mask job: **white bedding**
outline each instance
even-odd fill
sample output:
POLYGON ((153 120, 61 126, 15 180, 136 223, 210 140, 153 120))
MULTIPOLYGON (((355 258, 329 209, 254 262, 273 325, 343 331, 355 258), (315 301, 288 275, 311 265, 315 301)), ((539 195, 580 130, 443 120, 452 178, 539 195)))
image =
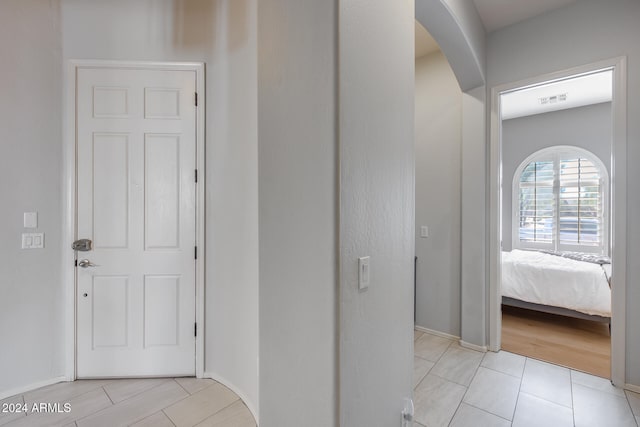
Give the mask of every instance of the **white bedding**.
POLYGON ((589 314, 611 317, 611 297, 609 285, 603 269, 600 265, 565 258, 533 251, 514 250, 510 252, 502 252, 502 295, 528 302, 566 308, 589 314))

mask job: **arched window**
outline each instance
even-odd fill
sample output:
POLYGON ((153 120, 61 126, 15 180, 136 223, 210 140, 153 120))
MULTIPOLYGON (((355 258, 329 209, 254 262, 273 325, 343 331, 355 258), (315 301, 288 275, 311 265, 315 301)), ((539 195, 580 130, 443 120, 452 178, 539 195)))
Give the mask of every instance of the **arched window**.
POLYGON ((600 159, 588 151, 577 147, 567 146, 555 146, 538 151, 525 160, 518 168, 514 176, 513 187, 513 248, 561 250, 608 254, 608 176, 606 168, 600 159))

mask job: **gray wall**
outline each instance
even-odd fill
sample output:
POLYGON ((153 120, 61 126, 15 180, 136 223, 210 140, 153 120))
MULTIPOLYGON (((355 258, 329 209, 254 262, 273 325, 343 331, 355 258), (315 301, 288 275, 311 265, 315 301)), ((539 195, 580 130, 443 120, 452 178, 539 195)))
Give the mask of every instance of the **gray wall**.
POLYGON ((503 250, 508 251, 512 249, 512 189, 514 174, 519 165, 530 155, 539 150, 556 145, 569 145, 583 148, 595 154, 606 166, 608 172, 610 172, 612 123, 611 116, 611 102, 552 112, 502 121, 502 159, 503 181, 502 208, 502 238, 503 250))
POLYGON ((61 112, 62 72, 60 29, 60 5, 58 1, 22 0, 3 0, 0 4, 0 121, 1 136, 0 147, 0 343, 0 395, 40 382, 64 375, 64 335, 63 288, 60 282, 61 212, 61 178, 62 116, 61 112), (35 231, 23 228, 23 212, 38 211, 38 232, 45 232, 45 249, 21 250, 21 233, 35 231))
POLYGON ((640 324, 640 262, 640 222, 634 220, 640 211, 640 192, 636 191, 634 184, 640 182, 640 169, 631 167, 640 161, 640 99, 640 42, 640 25, 640 3, 636 0, 582 0, 562 9, 490 34, 488 41, 487 71, 489 87, 517 81, 522 79, 622 55, 627 56, 628 123, 627 128, 628 151, 627 160, 628 167, 627 228, 627 300, 626 382, 640 386, 640 336, 633 326, 640 324))
POLYGON ((217 378, 229 385, 243 397, 252 411, 257 412, 258 406, 258 217, 257 146, 257 41, 256 36, 257 2, 253 0, 175 0, 160 2, 153 0, 132 1, 124 0, 62 0, 64 59, 104 59, 146 61, 206 61, 206 243, 206 336, 205 375, 217 378))
POLYGON ((340 223, 340 426, 399 426, 404 399, 412 395, 413 319, 414 204, 414 3, 409 1, 365 0, 344 0, 339 2, 339 98, 340 223), (358 291, 358 257, 370 256, 370 287, 366 290, 358 291))
POLYGON ((260 307, 260 426, 265 427, 328 427, 337 425, 338 368, 337 363, 338 198, 337 133, 337 2, 310 0, 260 0, 258 17, 259 157, 260 307))
POLYGON ((415 174, 416 236, 415 251, 418 258, 416 281, 416 325, 460 337, 461 213, 461 195, 462 95, 456 79, 447 60, 442 53, 438 52, 416 59, 415 64, 415 174), (429 226, 429 238, 420 237, 420 226, 429 226))
POLYGON ((4 140, 0 146, 0 185, 3 208, 0 212, 0 254, 1 262, 0 335, 0 393, 64 376, 65 328, 62 315, 73 308, 65 306, 62 295, 68 284, 60 281, 62 207, 61 203, 63 98, 62 90, 67 59, 99 59, 177 61, 205 61, 207 65, 207 188, 206 297, 207 313, 205 373, 223 380, 239 392, 253 411, 258 406, 258 316, 257 103, 256 2, 251 0, 143 1, 110 0, 82 1, 7 0, 0 3, 1 105, 0 124, 4 140), (39 230, 46 233, 44 250, 20 251, 23 211, 39 211, 39 230))

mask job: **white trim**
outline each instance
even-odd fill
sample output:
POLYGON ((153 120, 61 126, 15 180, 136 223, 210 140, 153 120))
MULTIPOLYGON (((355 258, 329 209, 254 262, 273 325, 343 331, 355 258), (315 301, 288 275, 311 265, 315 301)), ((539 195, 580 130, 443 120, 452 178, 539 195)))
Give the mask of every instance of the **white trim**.
POLYGON ((196 114, 196 163, 198 171, 198 179, 196 197, 196 244, 198 248, 198 258, 196 262, 196 318, 197 326, 196 349, 196 378, 203 378, 205 365, 205 334, 206 330, 205 319, 205 291, 206 249, 205 239, 206 225, 206 195, 205 191, 206 175, 206 154, 205 150, 206 132, 206 124, 205 110, 206 106, 205 63, 198 63, 194 65, 196 76, 196 91, 198 95, 198 104, 196 114))
POLYGON ((62 266, 61 277, 65 292, 64 316, 65 320, 65 375, 68 382, 76 379, 75 363, 76 345, 75 340, 76 322, 75 313, 76 295, 75 272, 74 262, 75 257, 70 245, 76 240, 75 223, 75 205, 76 197, 75 176, 76 172, 75 161, 76 154, 75 145, 76 134, 75 115, 76 65, 70 61, 67 65, 63 91, 65 94, 63 116, 64 114, 63 133, 63 153, 62 166, 63 172, 62 196, 63 218, 61 242, 61 248, 62 266))
POLYGON ((489 180, 488 188, 489 194, 489 234, 488 238, 489 246, 489 293, 487 302, 489 313, 488 349, 494 352, 501 350, 501 333, 502 325, 501 306, 501 294, 499 290, 499 285, 501 281, 501 264, 502 244, 501 240, 502 220, 501 206, 502 202, 501 192, 502 166, 501 155, 502 149, 501 145, 502 137, 501 115, 499 102, 500 96, 500 88, 492 88, 491 95, 490 127, 489 180))
POLYGON ((460 340, 459 344, 461 347, 485 353, 488 351, 487 346, 480 346, 460 340))
POLYGON ((636 393, 640 393, 640 386, 636 385, 629 384, 625 384, 624 387, 625 390, 628 390, 636 393))
POLYGON ((501 139, 500 104, 499 97, 502 93, 551 81, 564 79, 605 69, 614 69, 614 89, 612 105, 613 134, 612 139, 612 154, 610 174, 611 190, 611 224, 610 243, 614 283, 612 287, 611 366, 611 379, 614 385, 620 386, 625 384, 626 318, 626 224, 627 204, 626 161, 627 139, 626 131, 627 111, 626 77, 627 73, 626 57, 619 57, 590 64, 494 87, 491 92, 490 179, 490 201, 489 210, 490 222, 489 239, 490 243, 489 266, 490 273, 489 298, 489 347, 493 352, 500 349, 501 312, 500 303, 500 271, 501 255, 500 232, 501 212, 500 199, 501 139))
POLYGON ((626 277, 627 249, 627 87, 627 70, 626 57, 620 57, 612 61, 614 68, 614 92, 612 106, 613 134, 612 143, 611 178, 612 186, 611 197, 612 215, 610 216, 612 227, 610 242, 612 262, 612 310, 614 314, 611 327, 611 379, 614 385, 619 386, 626 383, 626 293, 627 281, 626 277))
POLYGON ((222 376, 216 373, 207 371, 203 373, 203 378, 207 378, 212 379, 222 384, 229 389, 239 396, 242 401, 247 407, 251 413, 257 425, 259 425, 258 420, 257 413, 256 409, 253 404, 241 390, 231 382, 222 376))
POLYGON ((445 333, 426 328, 419 326, 415 325, 414 329, 419 331, 444 338, 454 340, 460 340, 459 336, 452 335, 445 333))
POLYGON ((19 387, 6 391, 0 392, 0 401, 10 397, 23 394, 30 391, 54 384, 67 381, 66 376, 59 376, 46 380, 19 387))
POLYGON ((105 68, 194 71, 196 75, 196 90, 199 95, 199 103, 196 114, 196 144, 197 166, 199 173, 196 195, 196 244, 198 248, 198 258, 196 262, 196 321, 198 325, 195 354, 195 376, 201 379, 204 375, 205 355, 204 350, 205 320, 205 243, 205 118, 205 64, 198 62, 142 62, 99 60, 69 60, 64 81, 65 88, 63 139, 63 218, 61 258, 63 267, 61 275, 65 288, 65 374, 64 379, 68 381, 76 380, 76 288, 74 256, 71 245, 76 238, 76 116, 76 74, 78 68, 105 68))

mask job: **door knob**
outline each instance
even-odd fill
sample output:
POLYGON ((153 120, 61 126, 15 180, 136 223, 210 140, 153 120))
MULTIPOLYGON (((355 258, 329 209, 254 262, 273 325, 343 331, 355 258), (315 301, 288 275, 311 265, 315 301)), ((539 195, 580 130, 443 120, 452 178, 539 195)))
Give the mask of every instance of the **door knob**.
POLYGON ((79 261, 78 262, 78 266, 84 268, 93 267, 97 267, 98 265, 93 263, 87 259, 83 259, 79 261))

